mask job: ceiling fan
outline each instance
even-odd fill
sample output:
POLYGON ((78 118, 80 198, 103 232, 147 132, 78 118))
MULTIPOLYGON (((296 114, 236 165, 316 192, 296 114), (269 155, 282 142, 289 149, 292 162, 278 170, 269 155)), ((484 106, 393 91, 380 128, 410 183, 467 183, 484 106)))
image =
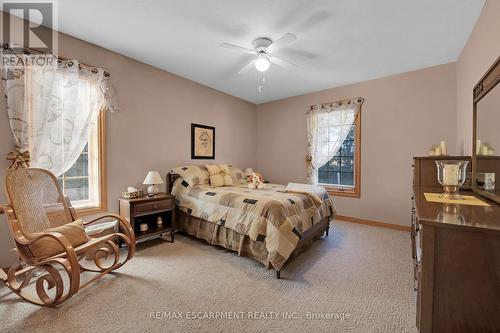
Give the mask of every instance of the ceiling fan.
POLYGON ((264 74, 269 68, 272 63, 285 68, 290 68, 297 65, 294 63, 275 55, 274 52, 295 41, 297 38, 293 33, 287 33, 273 42, 270 38, 264 37, 255 39, 252 44, 255 49, 252 49, 229 43, 221 43, 220 46, 229 49, 242 51, 246 53, 255 55, 255 58, 238 71, 239 74, 246 74, 253 66, 258 71, 263 73, 260 86, 259 84, 259 91, 262 91, 262 87, 265 80, 264 74))

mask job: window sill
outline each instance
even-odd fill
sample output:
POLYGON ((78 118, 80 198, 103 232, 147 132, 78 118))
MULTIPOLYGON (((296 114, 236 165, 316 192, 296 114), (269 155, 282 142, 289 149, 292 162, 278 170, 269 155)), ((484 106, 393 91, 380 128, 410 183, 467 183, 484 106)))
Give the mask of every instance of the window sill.
POLYGON ((82 207, 80 208, 74 208, 78 216, 87 216, 91 215, 100 214, 107 212, 107 211, 106 207, 82 207))
POLYGON ((343 190, 337 189, 339 188, 325 186, 326 189, 329 194, 333 196, 348 197, 356 198, 360 198, 360 193, 359 188, 357 188, 350 190, 343 190))
POLYGON ((75 201, 71 202, 69 198, 65 198, 68 200, 70 206, 74 209, 78 216, 86 216, 100 214, 107 212, 107 200, 104 200, 104 198, 99 202, 92 201, 88 200, 75 201))

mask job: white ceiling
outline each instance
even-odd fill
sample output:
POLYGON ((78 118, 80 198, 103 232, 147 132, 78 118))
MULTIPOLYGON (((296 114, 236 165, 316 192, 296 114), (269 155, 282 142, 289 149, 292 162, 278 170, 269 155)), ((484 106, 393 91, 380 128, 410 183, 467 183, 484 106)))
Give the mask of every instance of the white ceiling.
POLYGON ((486 0, 262 0, 145 0, 141 1, 127 0, 65 0, 59 2, 59 30, 63 32, 251 102, 256 104, 412 70, 455 61, 469 36, 486 0), (278 38, 288 31, 295 34, 299 39, 278 54, 297 63, 299 67, 288 70, 272 65, 268 72, 266 85, 262 94, 257 91, 259 76, 256 69, 245 75, 237 75, 238 70, 253 56, 218 47, 222 41, 251 47, 251 41, 258 37, 278 38))

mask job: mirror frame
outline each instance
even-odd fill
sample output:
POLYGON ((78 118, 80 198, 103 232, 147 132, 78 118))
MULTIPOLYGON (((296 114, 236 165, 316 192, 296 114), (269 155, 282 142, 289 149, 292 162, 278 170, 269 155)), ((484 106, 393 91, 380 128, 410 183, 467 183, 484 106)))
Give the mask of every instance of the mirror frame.
POLYGON ((478 104, 493 88, 499 84, 500 80, 500 57, 499 57, 473 88, 473 123, 472 166, 472 170, 471 185, 472 191, 495 202, 500 203, 500 196, 495 195, 481 189, 476 186, 476 181, 477 159, 476 152, 477 130, 477 108, 478 104))

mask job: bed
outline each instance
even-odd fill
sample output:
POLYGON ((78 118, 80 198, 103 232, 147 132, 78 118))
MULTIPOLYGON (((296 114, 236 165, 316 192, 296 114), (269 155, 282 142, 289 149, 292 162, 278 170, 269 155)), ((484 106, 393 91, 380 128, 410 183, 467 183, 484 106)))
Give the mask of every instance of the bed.
POLYGON ((330 224, 335 212, 333 202, 325 191, 318 196, 308 194, 285 192, 285 186, 276 184, 268 184, 262 189, 249 189, 243 181, 232 186, 212 187, 201 180, 199 184, 188 183, 178 173, 170 172, 167 176, 167 192, 176 195, 177 215, 176 230, 206 241, 213 245, 217 245, 236 252, 241 256, 248 256, 264 264, 266 268, 276 269, 276 276, 279 280, 282 268, 296 256, 306 249, 324 234, 328 236, 330 224))

